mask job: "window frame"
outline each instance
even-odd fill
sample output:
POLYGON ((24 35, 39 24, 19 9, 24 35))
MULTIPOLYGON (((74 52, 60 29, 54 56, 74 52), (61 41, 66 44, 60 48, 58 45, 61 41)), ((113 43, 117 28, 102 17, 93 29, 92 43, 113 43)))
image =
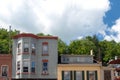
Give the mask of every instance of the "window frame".
POLYGON ((85 76, 84 76, 84 71, 74 71, 74 80, 84 80, 84 78, 85 76), (78 73, 77 72, 80 72, 80 75, 78 76, 78 73), (78 77, 79 77, 79 78, 78 77), (81 77, 81 78, 80 77, 81 77), (79 79, 80 78, 80 79, 79 79))
POLYGON ((48 75, 49 74, 48 67, 49 64, 47 59, 43 59, 42 62, 42 75, 48 75), (43 65, 46 63, 47 63, 47 66, 43 65))
POLYGON ((24 42, 23 45, 23 53, 29 53, 29 49, 30 45, 29 42, 24 42), (27 46, 26 47, 26 45, 27 45, 27 46))
POLYGON ((31 53, 34 54, 36 53, 36 45, 37 44, 33 43, 31 45, 31 53))
POLYGON ((72 76, 72 71, 66 71, 62 71, 62 80, 72 80, 73 74, 72 76), (66 73, 68 72, 68 76, 66 73), (67 78, 66 79, 66 77, 67 77, 67 78))
POLYGON ((9 66, 7 65, 1 65, 1 75, 2 77, 7 77, 9 75, 8 71, 9 73, 9 66), (7 67, 7 68, 6 72, 5 70, 6 74, 5 76, 3 74, 3 67, 7 67))
POLYGON ((21 49, 22 45, 21 42, 18 42, 17 45, 17 54, 21 54, 21 49))
POLYGON ((23 65, 22 69, 23 68, 22 72, 24 73, 28 73, 29 71, 29 65, 30 61, 28 60, 23 60, 23 65), (27 70, 25 72, 24 69, 26 67, 27 67, 27 70), (27 64, 24 63, 25 61, 27 64), (26 66, 26 65, 27 65, 28 66, 26 66))
POLYGON ((93 80, 98 80, 98 75, 97 70, 92 70, 94 71, 87 71, 87 80, 91 80, 90 77, 90 72, 94 73, 93 76, 94 77, 93 80))
POLYGON ((42 56, 48 56, 49 54, 49 47, 48 42, 42 42, 42 56))
POLYGON ((31 73, 35 73, 36 69, 35 68, 35 61, 32 61, 31 64, 31 73), (34 68, 34 72, 33 70, 34 68), (34 63, 34 64, 33 65, 33 63, 34 63))

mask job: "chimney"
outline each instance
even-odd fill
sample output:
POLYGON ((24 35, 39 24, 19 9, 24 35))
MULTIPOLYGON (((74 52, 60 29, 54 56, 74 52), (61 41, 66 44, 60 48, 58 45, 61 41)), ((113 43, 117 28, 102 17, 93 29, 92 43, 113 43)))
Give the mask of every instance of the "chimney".
POLYGON ((90 50, 90 55, 93 55, 93 50, 90 50))
POLYGON ((115 60, 119 59, 118 58, 118 56, 115 56, 115 60))

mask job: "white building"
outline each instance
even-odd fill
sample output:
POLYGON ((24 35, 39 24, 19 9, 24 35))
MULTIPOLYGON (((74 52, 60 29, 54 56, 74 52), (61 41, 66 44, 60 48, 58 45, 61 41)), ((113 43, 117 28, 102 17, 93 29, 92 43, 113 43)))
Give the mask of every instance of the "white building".
POLYGON ((57 78, 57 70, 58 54, 57 49, 58 45, 57 47, 58 41, 57 43, 58 37, 48 36, 42 36, 40 37, 36 35, 27 33, 21 33, 23 34, 19 34, 13 37, 13 52, 12 69, 12 78, 15 79, 27 80, 28 79, 41 80, 45 79, 43 80, 56 80, 57 78))

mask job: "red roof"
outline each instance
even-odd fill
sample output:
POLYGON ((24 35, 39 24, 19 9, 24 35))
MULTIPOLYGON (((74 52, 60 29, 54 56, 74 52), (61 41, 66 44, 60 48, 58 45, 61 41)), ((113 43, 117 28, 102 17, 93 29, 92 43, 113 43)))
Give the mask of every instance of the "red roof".
POLYGON ((120 64, 120 59, 118 59, 116 60, 110 61, 109 64, 120 64))
POLYGON ((31 33, 21 33, 23 34, 19 34, 13 37, 13 39, 17 39, 23 37, 30 37, 38 39, 58 39, 58 37, 52 36, 38 36, 31 33))

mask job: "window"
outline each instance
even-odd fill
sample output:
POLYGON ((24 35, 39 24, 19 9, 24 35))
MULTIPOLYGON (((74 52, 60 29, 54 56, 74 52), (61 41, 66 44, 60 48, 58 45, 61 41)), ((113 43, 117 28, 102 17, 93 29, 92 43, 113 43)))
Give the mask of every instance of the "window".
POLYGON ((18 61, 17 64, 17 71, 21 70, 20 69, 20 61, 18 61))
POLYGON ((35 62, 31 62, 31 72, 35 73, 35 62))
POLYGON ((104 70, 104 80, 112 80, 111 75, 111 71, 109 70, 104 70))
POLYGON ((28 70, 29 62, 26 60, 27 61, 23 61, 23 72, 28 72, 28 70))
POLYGON ((2 76, 8 76, 8 66, 7 65, 3 65, 1 68, 2 76))
POLYGON ((18 54, 22 53, 21 52, 21 43, 18 43, 18 47, 17 45, 18 50, 18 54))
POLYGON ((32 54, 36 54, 35 53, 36 46, 34 42, 32 45, 32 54))
POLYGON ((42 60, 42 74, 48 74, 48 60, 42 60))
POLYGON ((29 43, 28 42, 24 42, 24 52, 29 52, 29 43))
POLYGON ((87 71, 87 80, 98 80, 97 77, 97 71, 87 71))
POLYGON ((42 54, 45 55, 43 54, 48 54, 48 42, 43 42, 42 45, 42 54))
POLYGON ((74 80, 84 80, 84 71, 74 71, 74 80))
POLYGON ((72 80, 72 71, 62 71, 62 80, 72 80))

